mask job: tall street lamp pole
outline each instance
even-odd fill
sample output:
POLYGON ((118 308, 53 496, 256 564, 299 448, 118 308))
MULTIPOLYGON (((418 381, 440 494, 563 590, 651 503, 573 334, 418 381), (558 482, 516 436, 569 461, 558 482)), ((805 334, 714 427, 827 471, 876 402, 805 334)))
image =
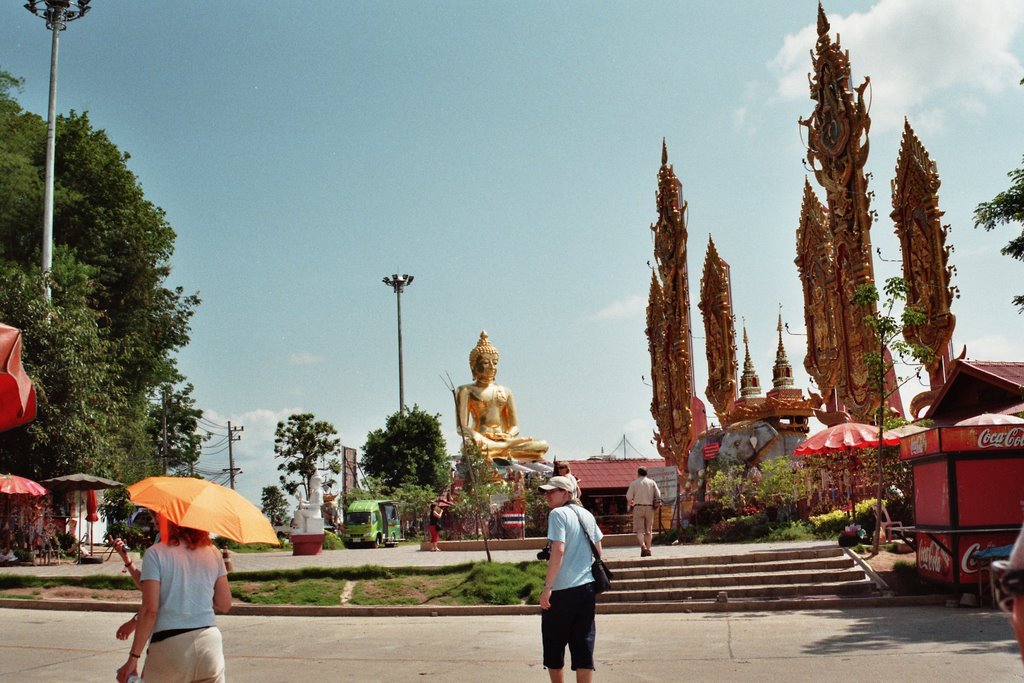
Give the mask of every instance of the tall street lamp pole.
POLYGON ((414 276, 406 274, 393 274, 392 276, 383 278, 383 283, 392 288, 396 294, 397 306, 398 346, 399 374, 399 390, 400 414, 404 413, 405 404, 404 397, 404 385, 402 351, 401 301, 401 295, 405 287, 412 284, 414 276))
POLYGON ((42 258, 42 271, 44 282, 44 296, 48 301, 51 295, 50 284, 50 272, 52 268, 52 244, 54 177, 56 90, 57 76, 58 42, 59 31, 65 31, 68 23, 82 17, 90 10, 89 5, 92 0, 42 0, 43 8, 39 7, 41 0, 29 0, 24 8, 45 20, 47 29, 52 32, 46 150, 45 169, 42 258))

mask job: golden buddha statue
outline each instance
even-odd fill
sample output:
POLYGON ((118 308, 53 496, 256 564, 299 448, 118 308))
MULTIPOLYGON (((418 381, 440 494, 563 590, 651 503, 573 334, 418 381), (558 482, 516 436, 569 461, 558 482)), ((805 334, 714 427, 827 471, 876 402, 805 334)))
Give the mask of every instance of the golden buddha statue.
POLYGON ((521 436, 513 394, 509 389, 495 383, 499 355, 497 349, 490 344, 487 333, 483 331, 476 346, 470 353, 469 360, 475 382, 456 388, 458 431, 461 436, 477 445, 489 460, 497 457, 533 461, 540 461, 550 446, 544 441, 521 436))

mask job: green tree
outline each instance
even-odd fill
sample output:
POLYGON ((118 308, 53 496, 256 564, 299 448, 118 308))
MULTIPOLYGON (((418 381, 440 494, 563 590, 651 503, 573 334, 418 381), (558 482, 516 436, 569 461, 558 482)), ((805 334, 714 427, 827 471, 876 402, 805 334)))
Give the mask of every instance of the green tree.
POLYGON ((331 490, 336 482, 330 475, 340 473, 341 463, 337 456, 341 452, 340 441, 333 425, 326 421, 318 421, 312 413, 292 414, 285 422, 278 422, 275 434, 275 457, 282 459, 277 468, 281 472, 280 481, 289 495, 295 495, 300 486, 304 488, 305 496, 309 498, 313 474, 320 472, 324 489, 331 490))
POLYGON ((741 464, 734 464, 729 466, 718 469, 708 482, 708 492, 717 500, 738 513, 746 506, 753 486, 748 480, 746 467, 741 464))
POLYGON ((363 447, 362 468, 366 474, 379 478, 385 486, 393 489, 407 482, 427 487, 439 493, 450 484, 451 463, 441 428, 440 415, 431 415, 415 406, 410 410, 396 412, 388 417, 384 428, 370 432, 363 447))
POLYGON ((93 313, 74 292, 75 288, 61 288, 62 295, 47 303, 40 295, 42 279, 37 272, 34 278, 10 263, 0 262, 0 280, 6 284, 0 290, 0 319, 23 330, 22 357, 24 366, 35 384, 37 396, 37 418, 28 425, 0 434, 0 470, 14 472, 33 478, 45 478, 83 470, 123 480, 126 447, 145 445, 145 436, 132 429, 132 411, 117 383, 117 367, 109 362, 109 344, 100 337, 93 313))
MULTIPOLYGON (((873 350, 865 354, 865 361, 879 401, 876 417, 879 433, 879 443, 885 424, 887 399, 912 377, 896 378, 895 386, 886 388, 886 376, 896 368, 891 355, 886 354, 887 348, 903 361, 910 359, 918 364, 930 362, 934 355, 928 347, 908 342, 901 338, 903 330, 924 324, 927 320, 926 314, 916 306, 906 305, 898 318, 895 312, 896 306, 907 299, 909 288, 907 283, 902 277, 888 278, 883 285, 885 301, 876 309, 880 296, 874 284, 865 284, 858 287, 854 294, 854 303, 870 312, 864 318, 865 323, 874 335, 873 350)), ((884 453, 877 460, 876 520, 881 520, 884 501, 884 453)), ((878 553, 880 544, 880 524, 876 524, 873 547, 873 552, 878 553)))
POLYGON ((762 506, 766 508, 776 507, 791 511, 799 500, 805 497, 807 492, 806 480, 797 469, 796 464, 787 457, 778 457, 762 461, 758 466, 760 477, 754 488, 754 495, 757 502, 762 506))
POLYGON ((0 320, 24 329, 24 365, 35 383, 39 399, 39 417, 31 426, 0 436, 0 467, 30 476, 53 476, 80 469, 108 475, 127 482, 154 472, 157 463, 138 454, 156 452, 149 398, 161 384, 184 382, 175 366, 175 352, 188 343, 189 322, 199 297, 166 287, 175 236, 162 211, 146 199, 136 176, 127 168, 128 154, 120 151, 102 130, 94 129, 86 113, 58 117, 55 180, 54 249, 51 302, 37 303, 43 287, 39 265, 46 123, 39 116, 23 111, 14 96, 22 81, 0 69, 0 273, 4 286, 0 301, 0 320))
POLYGON ((429 487, 419 485, 409 482, 405 482, 400 486, 389 491, 386 496, 399 502, 403 528, 407 528, 411 525, 418 529, 429 512, 431 501, 435 500, 439 493, 429 487))
POLYGON ((195 469, 202 453, 202 444, 211 437, 198 429, 198 422, 204 413, 195 406, 195 401, 192 395, 194 388, 190 382, 176 388, 172 383, 165 383, 159 390, 158 399, 150 403, 149 418, 149 425, 151 437, 156 447, 155 456, 158 461, 166 460, 166 468, 178 476, 195 476, 195 469), (166 452, 164 441, 166 431, 166 452))
POLYGON ((263 487, 261 497, 261 509, 274 526, 278 526, 283 525, 289 516, 289 505, 280 487, 271 485, 263 487))
MULTIPOLYGON (((987 232, 995 229, 998 225, 1016 223, 1022 232, 1015 237, 1001 250, 1002 254, 1018 260, 1024 260, 1024 167, 1010 171, 1007 175, 1011 180, 1011 186, 1005 191, 999 193, 991 201, 979 203, 974 212, 975 227, 983 227, 987 232)), ((1024 312, 1024 295, 1013 296, 1013 303, 1019 308, 1020 312, 1024 312)), ((1024 85, 1023 78, 1020 85, 1024 85)))
POLYGON ((491 496, 508 492, 505 483, 495 477, 495 469, 475 444, 465 443, 462 451, 461 470, 464 474, 464 485, 453 508, 453 516, 473 519, 477 530, 482 532, 487 561, 492 561, 489 545, 488 530, 492 514, 491 496))

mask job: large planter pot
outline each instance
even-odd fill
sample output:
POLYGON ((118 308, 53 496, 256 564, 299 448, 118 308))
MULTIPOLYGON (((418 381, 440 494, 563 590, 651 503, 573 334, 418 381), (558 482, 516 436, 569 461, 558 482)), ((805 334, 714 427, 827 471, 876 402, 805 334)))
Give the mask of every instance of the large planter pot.
POLYGON ((852 547, 857 545, 861 542, 859 536, 851 534, 841 534, 838 539, 838 543, 840 547, 852 547))
POLYGON ((316 534, 292 534, 291 539, 293 547, 293 556, 306 556, 321 554, 325 533, 318 533, 316 534))

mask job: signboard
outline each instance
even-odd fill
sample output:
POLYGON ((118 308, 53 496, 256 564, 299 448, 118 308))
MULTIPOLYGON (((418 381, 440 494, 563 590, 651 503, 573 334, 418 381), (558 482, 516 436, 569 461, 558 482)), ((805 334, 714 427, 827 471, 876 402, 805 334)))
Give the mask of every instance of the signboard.
POLYGON ((357 450, 343 445, 342 450, 342 492, 344 493, 358 488, 358 473, 357 450))
POLYGON ((721 443, 708 443, 703 446, 703 456, 705 461, 715 460, 721 448, 721 443))
POLYGON ((1024 449, 1024 425, 987 425, 983 426, 955 427, 941 429, 942 450, 946 452, 967 451, 992 451, 1014 449, 1024 449))
POLYGON ((907 437, 902 438, 900 442, 901 455, 901 459, 909 459, 938 452, 939 450, 939 429, 931 429, 926 431, 913 434, 907 437))
POLYGON ((970 426, 937 428, 914 434, 901 440, 901 459, 909 459, 941 452, 948 453, 954 452, 1024 450, 1024 425, 980 425, 970 426))
POLYGON ((948 534, 931 534, 923 533, 917 535, 917 562, 918 574, 923 578, 948 583, 953 583, 953 559, 947 550, 952 544, 952 536, 948 534))
POLYGON ((655 481, 661 493, 663 505, 671 506, 675 503, 678 491, 678 472, 676 467, 670 466, 671 467, 653 468, 648 468, 648 477, 655 481))

